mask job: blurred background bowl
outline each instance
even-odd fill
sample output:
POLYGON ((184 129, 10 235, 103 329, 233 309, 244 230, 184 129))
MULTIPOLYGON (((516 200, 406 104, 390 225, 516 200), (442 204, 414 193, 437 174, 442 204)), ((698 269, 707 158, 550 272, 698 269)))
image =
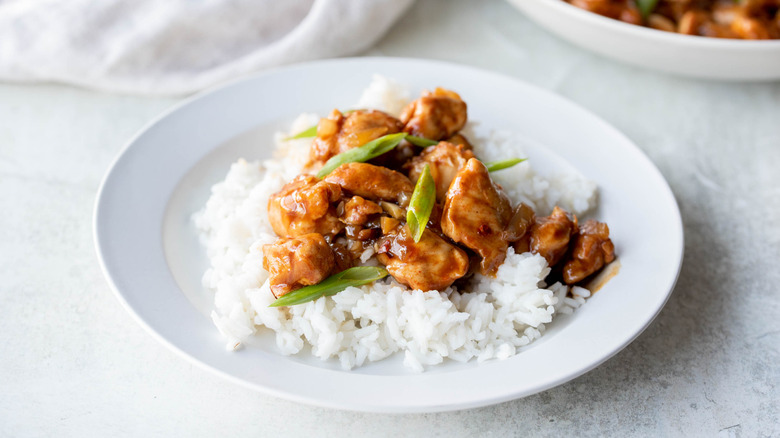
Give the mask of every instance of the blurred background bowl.
POLYGON ((684 35, 661 31, 630 24, 608 18, 577 8, 562 0, 507 0, 531 19, 560 37, 589 50, 630 64, 670 73, 700 78, 741 81, 767 81, 780 79, 780 40, 734 40, 684 35))

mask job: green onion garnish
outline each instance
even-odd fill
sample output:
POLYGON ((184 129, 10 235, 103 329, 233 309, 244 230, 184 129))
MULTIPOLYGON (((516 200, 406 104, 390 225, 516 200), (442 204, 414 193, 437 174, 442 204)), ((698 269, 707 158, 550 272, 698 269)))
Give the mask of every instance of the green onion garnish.
MULTIPOLYGON (((406 134, 404 138, 411 143, 419 147, 426 147, 438 144, 438 141, 431 140, 424 138, 410 135, 406 134)), ((317 124, 311 127, 292 136, 287 137, 284 139, 285 141, 298 139, 315 137, 317 134, 317 124)), ((343 113, 343 114, 347 114, 358 110, 350 110, 343 113)))
POLYGON ((513 159, 502 160, 500 161, 489 162, 483 163, 487 168, 489 172, 492 172, 512 167, 526 160, 526 159, 513 158, 513 159))
POLYGON ((426 227, 436 199, 436 194, 435 183, 430 172, 429 164, 426 164, 422 173, 416 183, 407 212, 407 222, 410 231, 415 242, 419 242, 423 234, 426 227))
POLYGON ((317 131, 318 125, 315 125, 311 127, 292 136, 284 138, 284 141, 294 140, 298 139, 314 137, 317 135, 317 131))
POLYGON ((657 7, 658 0, 637 0, 636 3, 639 10, 643 18, 647 19, 647 18, 653 11, 657 7))
POLYGON ((331 276, 316 285, 307 286, 285 294, 269 305, 271 307, 291 306, 308 302, 324 296, 331 296, 352 286, 360 286, 374 282, 387 276, 388 272, 384 268, 363 266, 361 267, 353 267, 331 276))
POLYGON ((424 138, 410 135, 406 135, 406 140, 415 145, 421 147, 426 147, 438 144, 438 141, 431 140, 424 138))
POLYGON ((392 150, 403 140, 406 135, 405 133, 397 133, 383 136, 378 138, 359 147, 348 150, 333 157, 328 160, 320 171, 315 175, 319 178, 323 178, 340 166, 347 163, 356 162, 365 162, 392 150))

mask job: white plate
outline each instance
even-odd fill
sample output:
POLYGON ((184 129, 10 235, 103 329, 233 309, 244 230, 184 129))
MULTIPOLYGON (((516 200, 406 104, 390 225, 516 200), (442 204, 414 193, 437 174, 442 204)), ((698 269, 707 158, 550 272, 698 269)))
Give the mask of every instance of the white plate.
POLYGON ((359 58, 303 64, 258 75, 190 99, 148 126, 130 142, 106 175, 96 203, 95 236, 101 264, 111 285, 130 313, 161 342, 200 365, 242 385, 296 401, 345 409, 384 412, 441 411, 481 406, 522 397, 559 385, 592 369, 625 347, 651 322, 667 300, 679 272, 683 248, 682 224, 674 196, 656 168, 626 137, 596 117, 560 97, 505 76, 452 64, 407 59, 359 58), (562 156, 600 186, 600 206, 596 216, 609 223, 622 265, 620 273, 573 315, 558 317, 543 338, 509 360, 467 364, 447 363, 418 375, 407 372, 396 357, 346 373, 333 362, 322 362, 306 355, 290 357, 279 355, 271 339, 260 339, 257 344, 236 352, 226 352, 223 340, 207 316, 212 300, 199 282, 208 261, 199 244, 189 217, 209 198, 209 186, 223 178, 230 163, 241 157, 252 159, 269 157, 272 133, 304 111, 326 114, 329 109, 354 104, 374 73, 384 74, 419 90, 440 85, 456 90, 469 104, 469 116, 483 127, 521 132, 530 145, 529 156, 540 164, 562 156))
POLYGON ((513 5, 542 26, 572 43, 609 57, 639 66, 676 74, 708 79, 764 81, 780 79, 780 40, 752 41, 711 38, 685 35, 660 31, 615 20, 575 7, 561 0, 507 0, 513 5))

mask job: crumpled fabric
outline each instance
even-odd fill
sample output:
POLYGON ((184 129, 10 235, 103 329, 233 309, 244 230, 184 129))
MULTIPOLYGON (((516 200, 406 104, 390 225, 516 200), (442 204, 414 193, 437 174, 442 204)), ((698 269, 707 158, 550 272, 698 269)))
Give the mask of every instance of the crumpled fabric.
POLYGON ((403 14, 414 0, 49 0, 0 0, 0 80, 19 82, 59 82, 110 92, 152 95, 178 95, 191 93, 260 70, 297 62, 357 54, 373 45, 403 14))

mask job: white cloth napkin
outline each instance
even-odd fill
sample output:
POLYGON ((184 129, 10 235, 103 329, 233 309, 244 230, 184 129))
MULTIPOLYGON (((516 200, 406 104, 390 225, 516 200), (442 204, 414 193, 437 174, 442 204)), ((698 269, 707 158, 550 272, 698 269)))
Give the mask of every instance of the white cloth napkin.
POLYGON ((0 0, 0 80, 28 82, 63 82, 106 91, 142 94, 186 94, 264 68, 308 60, 355 54, 370 47, 402 14, 414 0, 65 0, 0 0))

